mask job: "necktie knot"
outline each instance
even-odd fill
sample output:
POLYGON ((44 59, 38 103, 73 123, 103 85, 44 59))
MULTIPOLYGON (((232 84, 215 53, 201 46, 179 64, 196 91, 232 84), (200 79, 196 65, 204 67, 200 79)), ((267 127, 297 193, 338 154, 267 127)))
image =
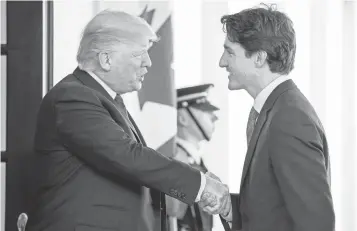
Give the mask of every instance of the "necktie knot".
POLYGON ((247 136, 247 142, 248 146, 251 139, 252 133, 253 133, 256 121, 259 115, 259 114, 254 108, 253 106, 250 111, 247 125, 247 132, 246 130, 247 136))
POLYGON ((122 97, 118 94, 117 94, 115 98, 114 97, 115 102, 122 104, 124 104, 122 97))

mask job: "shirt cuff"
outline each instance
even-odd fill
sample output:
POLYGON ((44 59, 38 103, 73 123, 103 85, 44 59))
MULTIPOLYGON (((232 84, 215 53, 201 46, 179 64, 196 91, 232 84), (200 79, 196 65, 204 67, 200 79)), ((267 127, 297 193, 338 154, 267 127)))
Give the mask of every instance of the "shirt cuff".
POLYGON ((229 223, 233 222, 232 221, 232 208, 231 208, 227 216, 225 216, 221 215, 223 219, 224 219, 229 223))
POLYGON ((205 175, 201 172, 200 171, 201 179, 201 183, 200 188, 197 195, 195 202, 199 202, 204 189, 206 185, 206 179, 205 175))

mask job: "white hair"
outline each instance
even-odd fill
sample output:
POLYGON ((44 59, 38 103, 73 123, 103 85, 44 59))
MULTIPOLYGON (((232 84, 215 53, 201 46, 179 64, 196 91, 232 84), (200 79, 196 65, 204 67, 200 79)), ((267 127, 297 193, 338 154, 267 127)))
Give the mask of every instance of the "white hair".
POLYGON ((81 69, 93 70, 97 64, 98 60, 98 52, 110 52, 121 43, 131 42, 134 43, 143 38, 146 38, 153 42, 159 40, 156 34, 147 22, 142 18, 120 11, 116 11, 104 10, 96 15, 86 26, 83 32, 77 54, 77 61, 81 69))

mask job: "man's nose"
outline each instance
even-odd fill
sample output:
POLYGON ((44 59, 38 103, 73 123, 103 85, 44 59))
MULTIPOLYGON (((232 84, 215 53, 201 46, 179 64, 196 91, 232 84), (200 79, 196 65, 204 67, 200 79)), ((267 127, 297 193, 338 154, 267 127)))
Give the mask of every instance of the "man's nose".
POLYGON ((222 57, 220 58, 219 65, 221 68, 227 67, 227 63, 224 58, 222 54, 222 57))
POLYGON ((143 66, 146 67, 151 67, 152 66, 152 62, 150 57, 149 54, 146 54, 143 61, 143 66))
POLYGON ((214 113, 212 115, 212 121, 214 122, 218 120, 218 116, 214 113))

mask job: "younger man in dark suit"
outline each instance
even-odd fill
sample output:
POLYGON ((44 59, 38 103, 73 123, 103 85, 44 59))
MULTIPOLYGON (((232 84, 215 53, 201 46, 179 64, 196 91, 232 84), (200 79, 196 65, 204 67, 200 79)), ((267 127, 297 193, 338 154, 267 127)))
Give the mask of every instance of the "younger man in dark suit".
POLYGON ((295 34, 292 22, 285 14, 270 7, 262 7, 243 10, 235 14, 222 16, 221 21, 227 34, 224 44, 224 51, 220 60, 219 65, 227 70, 230 90, 245 90, 255 99, 248 119, 247 130, 247 152, 244 164, 239 195, 232 195, 232 206, 231 213, 224 217, 230 224, 223 221, 226 230, 259 231, 333 231, 335 222, 330 186, 330 160, 326 136, 322 124, 313 107, 291 79, 288 74, 293 70, 296 47, 295 34))

